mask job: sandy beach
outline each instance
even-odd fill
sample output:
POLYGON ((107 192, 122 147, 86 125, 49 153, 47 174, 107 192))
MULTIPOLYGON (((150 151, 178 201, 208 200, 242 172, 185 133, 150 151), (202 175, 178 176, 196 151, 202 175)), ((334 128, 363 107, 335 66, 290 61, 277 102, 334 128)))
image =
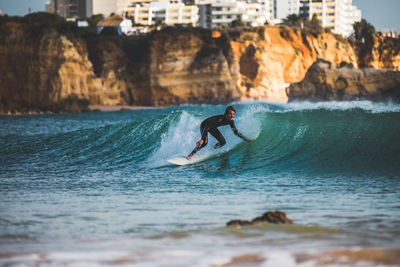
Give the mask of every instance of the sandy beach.
POLYGON ((89 105, 89 110, 92 111, 100 111, 107 112, 111 111, 128 110, 147 109, 157 109, 160 107, 143 106, 139 106, 121 105, 89 105))

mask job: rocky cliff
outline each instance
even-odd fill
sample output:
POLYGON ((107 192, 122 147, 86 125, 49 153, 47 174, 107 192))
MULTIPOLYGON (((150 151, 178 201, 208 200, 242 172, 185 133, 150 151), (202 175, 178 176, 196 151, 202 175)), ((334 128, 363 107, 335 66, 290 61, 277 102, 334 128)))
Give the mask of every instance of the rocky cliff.
POLYGON ((309 69, 305 77, 301 82, 291 84, 287 90, 287 94, 290 100, 304 101, 302 100, 312 101, 349 100, 395 101, 400 102, 400 72, 386 69, 380 69, 366 68, 361 70, 353 68, 351 65, 343 64, 337 67, 328 61, 318 60, 309 69))
POLYGON ((174 28, 169 27, 161 31, 154 32, 148 36, 140 38, 115 38, 88 40, 89 56, 93 63, 96 75, 101 79, 108 97, 113 99, 114 104, 145 105, 160 106, 187 103, 222 103, 240 99, 241 94, 238 86, 239 74, 238 64, 233 59, 228 40, 222 38, 214 39, 209 30, 196 29, 174 28))
MULTIPOLYGON (((145 36, 137 37, 100 36, 83 39, 60 34, 50 27, 39 27, 26 22, 0 21, 0 112, 21 112, 64 111, 68 112, 86 110, 89 104, 112 105, 140 105, 161 106, 188 103, 223 103, 245 98, 255 98, 286 102, 288 98, 285 89, 290 84, 300 82, 305 76, 308 69, 319 57, 335 65, 344 62, 357 67, 360 61, 353 45, 346 40, 325 32, 314 34, 285 27, 269 27, 234 29, 221 32, 212 32, 208 30, 176 27, 169 27, 145 36)), ((367 62, 377 68, 400 69, 399 53, 388 46, 382 45, 375 48, 373 57, 367 62)))
POLYGON ((345 39, 339 38, 330 33, 323 32, 317 35, 309 34, 300 30, 296 30, 286 27, 263 27, 239 31, 233 29, 227 33, 232 39, 231 43, 236 59, 240 63, 241 83, 241 89, 244 98, 259 98, 283 102, 287 101, 287 96, 284 89, 290 84, 301 81, 304 77, 309 67, 319 58, 338 64, 344 61, 357 67, 357 57, 354 49, 350 43, 345 39))
POLYGON ((87 59, 86 46, 81 40, 72 40, 58 34, 50 28, 40 28, 27 24, 10 22, 0 24, 0 111, 5 112, 12 111, 26 112, 35 111, 79 111, 86 108, 89 102, 98 102, 101 94, 100 82, 94 75, 91 62, 87 59))
POLYGON ((212 38, 211 31, 199 29, 169 28, 152 33, 147 36, 133 38, 121 37, 94 37, 83 39, 67 37, 59 34, 51 28, 39 28, 23 22, 2 22, 0 26, 0 59, 2 63, 0 81, 0 112, 15 112, 78 111, 87 109, 89 104, 112 105, 141 105, 160 106, 187 103, 223 103, 240 99, 241 93, 238 86, 240 78, 238 64, 234 59, 228 38, 212 38))

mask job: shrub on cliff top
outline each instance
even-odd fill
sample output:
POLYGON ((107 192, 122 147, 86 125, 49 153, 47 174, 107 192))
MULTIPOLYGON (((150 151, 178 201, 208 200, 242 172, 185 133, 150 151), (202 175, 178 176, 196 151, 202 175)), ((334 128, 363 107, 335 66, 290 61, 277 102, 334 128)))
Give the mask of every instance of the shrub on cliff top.
POLYGON ((56 14, 44 12, 35 12, 37 13, 32 13, 27 15, 23 17, 23 21, 36 25, 40 27, 50 27, 56 30, 58 33, 63 34, 71 34, 76 33, 78 29, 75 22, 71 22, 67 21, 62 17, 56 14))
POLYGON ((309 33, 315 36, 316 36, 321 33, 322 33, 323 29, 322 25, 320 21, 315 14, 313 16, 311 20, 307 19, 309 18, 304 18, 295 14, 290 14, 283 20, 283 24, 292 28, 300 28, 309 33))
POLYGON ((60 34, 78 37, 97 36, 96 27, 97 23, 105 17, 101 14, 98 14, 86 19, 89 25, 88 27, 83 27, 81 28, 77 27, 77 23, 74 21, 68 21, 63 17, 56 14, 44 12, 35 12, 22 17, 17 16, 13 17, 7 16, 0 16, 0 24, 10 22, 16 22, 28 24, 33 35, 42 33, 45 29, 53 29, 60 34))
POLYGON ((369 23, 364 19, 363 19, 359 22, 355 22, 353 25, 354 32, 356 41, 359 42, 367 42, 372 40, 375 33, 375 29, 373 25, 369 23))
POLYGON ((295 14, 291 14, 289 15, 283 19, 283 24, 289 26, 295 26, 300 27, 301 22, 303 21, 302 17, 299 16, 295 14))
POLYGON ((368 66, 368 62, 370 62, 372 57, 372 52, 374 45, 375 30, 374 26, 369 23, 364 19, 363 19, 359 22, 355 22, 353 25, 354 32, 356 41, 358 46, 357 46, 359 61, 360 59, 359 65, 360 67, 364 67, 368 66))
POLYGON ((241 19, 236 19, 232 21, 229 25, 231 27, 242 27, 246 25, 241 19))

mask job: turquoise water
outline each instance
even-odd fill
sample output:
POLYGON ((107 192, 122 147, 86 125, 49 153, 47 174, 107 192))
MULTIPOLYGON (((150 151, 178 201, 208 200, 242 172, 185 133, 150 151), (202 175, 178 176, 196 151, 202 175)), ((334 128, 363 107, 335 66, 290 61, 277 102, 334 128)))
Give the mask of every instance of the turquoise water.
POLYGON ((0 257, 0 265, 99 265, 123 261, 129 265, 148 266, 205 266, 223 264, 240 255, 255 254, 265 257, 260 266, 292 266, 304 264, 295 260, 298 253, 313 253, 335 249, 373 248, 392 248, 400 246, 400 105, 367 102, 353 102, 271 104, 258 102, 234 103, 237 110, 235 121, 238 130, 255 141, 249 143, 243 142, 233 134, 228 125, 220 128, 227 141, 227 145, 217 151, 211 148, 216 141, 211 136, 208 146, 196 155, 207 159, 195 164, 179 167, 168 164, 167 159, 188 154, 200 137, 199 124, 205 117, 223 113, 226 106, 190 105, 157 109, 129 110, 114 112, 17 116, 0 116, 0 257), (224 226, 232 219, 250 220, 269 210, 282 210, 294 221, 294 225, 262 225, 241 228, 224 226))

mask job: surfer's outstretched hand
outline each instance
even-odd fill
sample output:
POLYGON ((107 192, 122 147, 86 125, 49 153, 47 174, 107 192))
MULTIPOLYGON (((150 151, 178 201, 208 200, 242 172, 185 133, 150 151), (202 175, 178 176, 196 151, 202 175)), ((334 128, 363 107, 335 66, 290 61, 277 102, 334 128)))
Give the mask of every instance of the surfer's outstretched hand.
POLYGON ((252 142, 254 140, 247 138, 243 139, 247 142, 252 142))

